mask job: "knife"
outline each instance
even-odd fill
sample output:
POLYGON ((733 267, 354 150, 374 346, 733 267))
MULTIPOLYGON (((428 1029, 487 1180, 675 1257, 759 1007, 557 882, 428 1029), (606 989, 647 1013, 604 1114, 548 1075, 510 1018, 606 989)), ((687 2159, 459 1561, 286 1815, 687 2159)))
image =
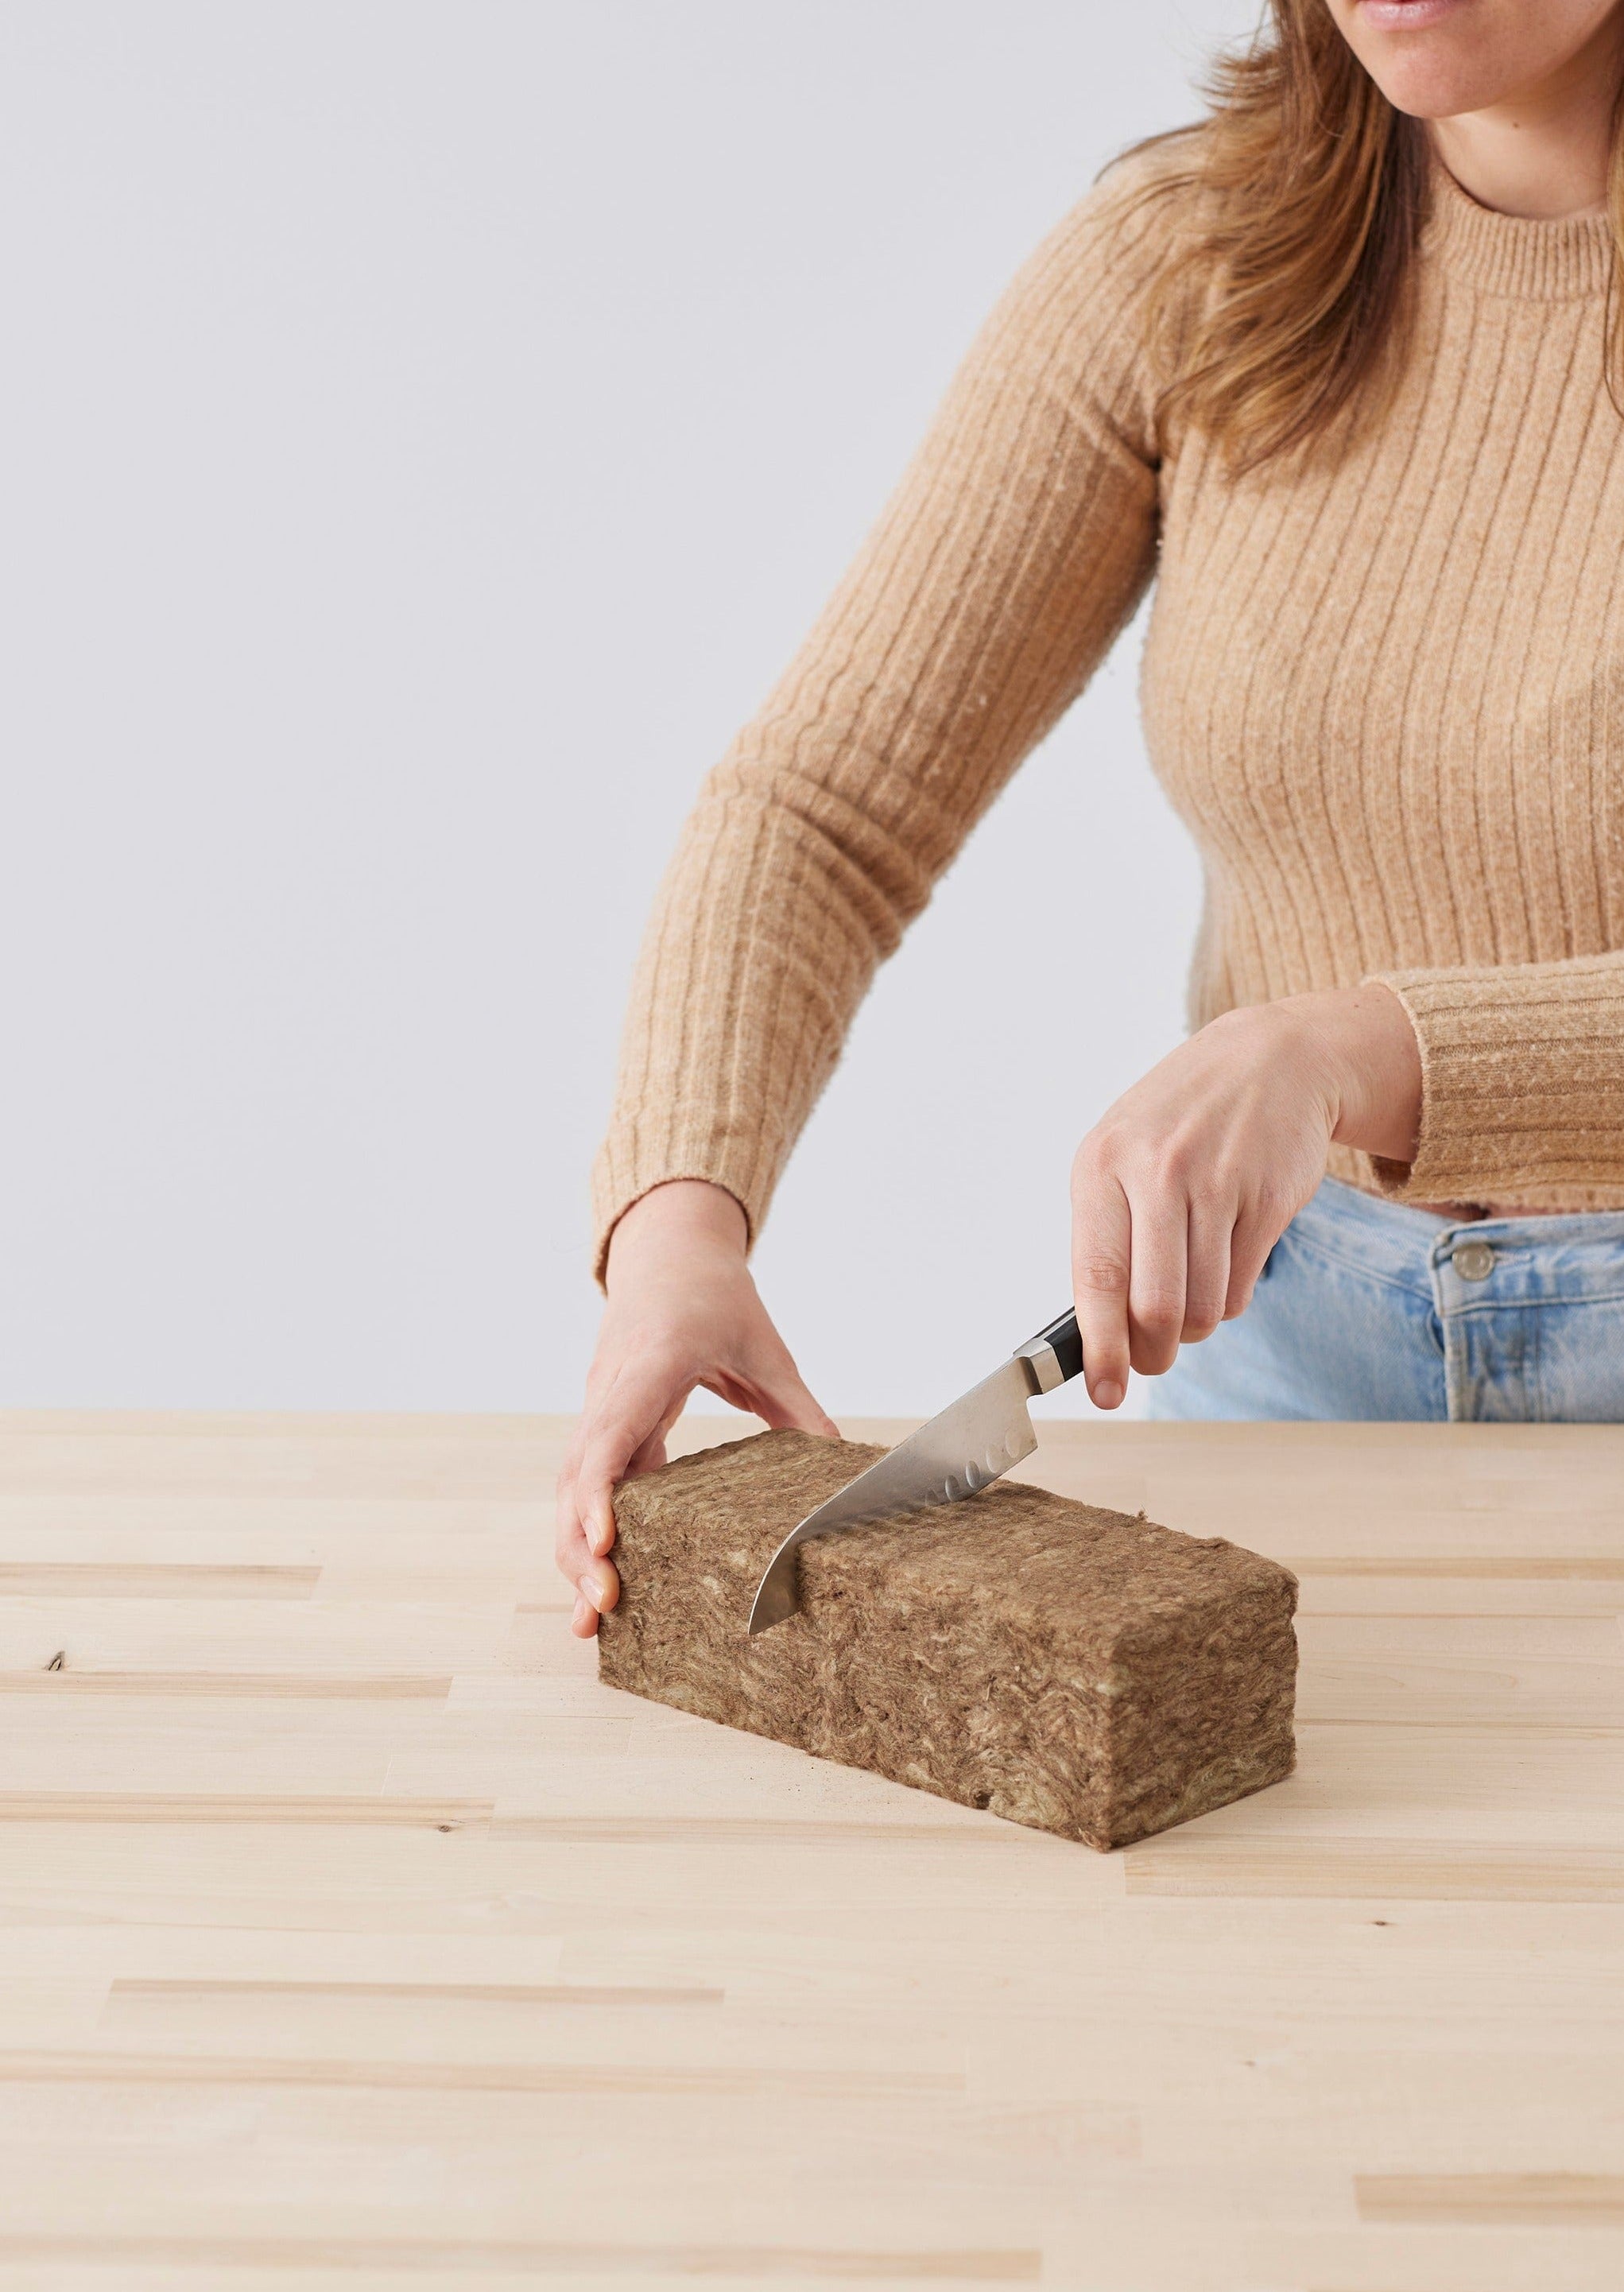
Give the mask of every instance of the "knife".
POLYGON ((796 1526, 777 1549, 757 1588, 747 1626, 752 1637, 784 1621, 799 1607, 796 1549, 804 1540, 922 1505, 950 1504, 983 1489, 1034 1450, 1038 1441, 1028 1414, 1027 1401, 1078 1376, 1084 1364, 1076 1312, 1068 1311, 1019 1349, 1004 1365, 858 1476, 796 1526))

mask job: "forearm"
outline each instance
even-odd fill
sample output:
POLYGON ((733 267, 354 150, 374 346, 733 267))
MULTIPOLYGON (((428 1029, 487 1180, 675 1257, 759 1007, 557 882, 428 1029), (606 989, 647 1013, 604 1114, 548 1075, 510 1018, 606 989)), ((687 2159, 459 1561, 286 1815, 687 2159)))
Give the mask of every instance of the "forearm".
POLYGON ((1160 227, 1130 178, 1096 190, 1026 265, 979 336, 901 486, 786 677, 707 782, 650 921, 627 1020, 615 1117, 594 1179, 600 1242, 629 1201, 666 1179, 704 1178, 733 1192, 756 1230, 787 1155, 822 1088, 871 978, 1009 775, 1073 699, 1128 617, 1153 569, 1159 512, 1154 383, 1143 341, 1143 300, 1160 262, 1160 227))
POLYGON ((699 1179, 726 1190, 740 1207, 749 1236, 757 1232, 787 1157, 834 1067, 855 1010, 907 917, 901 900, 890 916, 872 876, 853 887, 856 868, 791 806, 727 787, 718 773, 707 786, 660 890, 644 936, 625 1024, 614 1110, 593 1175, 599 1270, 609 1235, 628 1206, 671 1180, 699 1179))

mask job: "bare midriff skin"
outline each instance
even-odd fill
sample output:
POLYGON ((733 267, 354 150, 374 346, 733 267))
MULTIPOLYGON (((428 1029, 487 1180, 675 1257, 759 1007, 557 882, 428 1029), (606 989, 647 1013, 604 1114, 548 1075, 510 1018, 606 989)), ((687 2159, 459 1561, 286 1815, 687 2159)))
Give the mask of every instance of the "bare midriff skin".
MULTIPOLYGON (((1152 1376, 1246 1306, 1269 1250, 1321 1182, 1333 1142, 1402 1164, 1413 1156, 1422 1114, 1422 1067, 1415 1030, 1398 996, 1377 984, 1248 1005, 1205 1025, 1119 1098, 1079 1145, 1071 1174, 1072 1274, 1091 1400, 1104 1409, 1121 1404, 1130 1368, 1152 1376)), ((703 1390, 775 1425, 833 1435, 836 1426, 805 1385, 756 1290, 747 1263, 747 1219, 731 1192, 704 1180, 657 1182, 615 1224, 606 1264, 607 1303, 580 1421, 558 1489, 556 1562, 578 1594, 571 1629, 588 1637, 619 1594, 611 1554, 615 1482, 664 1462, 666 1436, 693 1391, 703 1390)), ((1441 160, 1473 200, 1508 215, 1548 219, 1592 214, 1604 207, 1614 98, 1624 66, 1624 4, 1606 0, 1324 0, 1344 37, 1394 105, 1426 123, 1441 160)), ((1427 1204, 1442 1219, 1532 1215, 1525 1204, 1427 1204)))
POLYGON ((1448 1224, 1512 1217, 1532 1217, 1563 1215, 1558 1211, 1538 1206, 1464 1201, 1408 1205, 1448 1224))

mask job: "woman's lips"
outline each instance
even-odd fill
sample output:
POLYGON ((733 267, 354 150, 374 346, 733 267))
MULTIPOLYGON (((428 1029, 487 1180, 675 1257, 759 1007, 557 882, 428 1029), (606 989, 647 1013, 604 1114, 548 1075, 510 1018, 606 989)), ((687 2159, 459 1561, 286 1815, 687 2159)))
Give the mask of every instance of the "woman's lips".
POLYGON ((1426 28, 1458 12, 1470 0, 1358 0, 1361 15, 1367 23, 1386 29, 1412 30, 1426 28))

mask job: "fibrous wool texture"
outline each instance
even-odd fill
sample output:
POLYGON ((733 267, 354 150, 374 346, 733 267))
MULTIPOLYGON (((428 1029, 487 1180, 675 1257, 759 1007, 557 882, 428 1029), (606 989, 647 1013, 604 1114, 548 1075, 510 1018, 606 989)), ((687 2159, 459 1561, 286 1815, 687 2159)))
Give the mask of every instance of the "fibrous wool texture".
POLYGON ((1286 1569, 1221 1538, 1194 1538, 1146 1521, 1006 1481, 957 1505, 810 1540, 799 1549, 801 1610, 753 1641, 746 1626, 759 1578, 785 1534, 885 1451, 784 1430, 702 1452, 619 1487, 616 1501, 622 1599, 600 1625, 600 1675, 605 1683, 1104 1850, 1158 1832, 1283 1779, 1294 1766, 1295 1579, 1286 1569))
POLYGON ((1074 699, 1154 580, 1142 688, 1150 760, 1201 851, 1208 897, 1191 987, 1194 1024, 1237 1005, 1383 979, 1404 1001, 1418 1036, 1425 1083, 1418 1151, 1408 1166, 1332 1149, 1333 1175, 1416 1202, 1571 1208, 1624 1207, 1624 429, 1603 360, 1614 254, 1605 216, 1544 222, 1490 213, 1435 169, 1407 359, 1362 430, 1305 459, 1232 477, 1199 436, 1162 437, 1145 295, 1179 222, 1176 201, 1143 202, 1155 155, 1113 169, 1024 268, 974 345, 912 468, 797 659, 706 784, 650 920, 626 1024, 616 1108, 594 1179, 600 1255, 619 1212, 664 1179, 705 1178, 733 1192, 755 1231, 873 974, 1010 774, 1074 699))

